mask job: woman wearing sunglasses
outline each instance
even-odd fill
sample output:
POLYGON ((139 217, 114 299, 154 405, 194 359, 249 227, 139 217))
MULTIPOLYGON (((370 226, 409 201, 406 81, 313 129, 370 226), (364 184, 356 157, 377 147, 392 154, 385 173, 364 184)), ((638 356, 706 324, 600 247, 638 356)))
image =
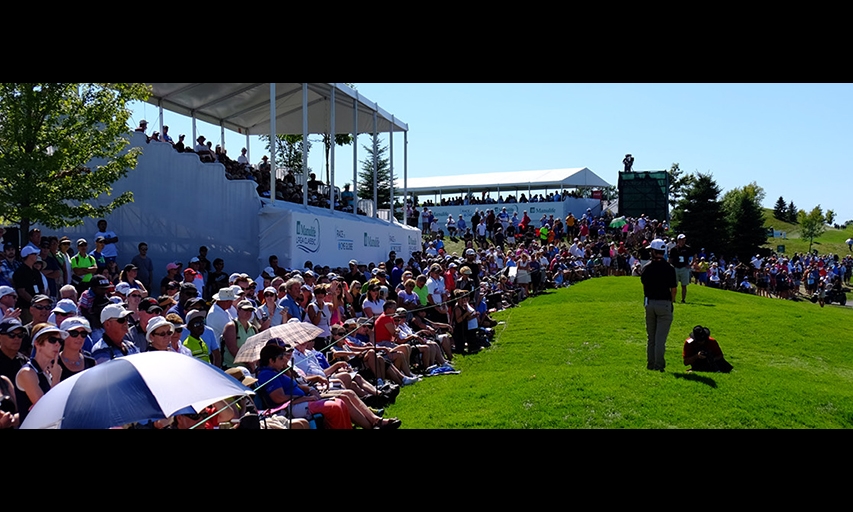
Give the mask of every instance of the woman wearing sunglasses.
POLYGON ((88 336, 91 332, 91 328, 89 323, 86 319, 81 317, 72 316, 62 321, 60 325, 60 330, 67 332, 68 336, 65 340, 58 362, 61 369, 60 381, 65 380, 81 371, 96 366, 96 361, 90 355, 82 350, 88 336))
POLYGON ((67 332, 46 322, 34 326, 33 332, 35 356, 20 369, 16 376, 16 387, 22 392, 18 396, 18 407, 21 423, 34 404, 47 392, 60 381, 61 368, 57 363, 62 341, 68 336, 67 332))

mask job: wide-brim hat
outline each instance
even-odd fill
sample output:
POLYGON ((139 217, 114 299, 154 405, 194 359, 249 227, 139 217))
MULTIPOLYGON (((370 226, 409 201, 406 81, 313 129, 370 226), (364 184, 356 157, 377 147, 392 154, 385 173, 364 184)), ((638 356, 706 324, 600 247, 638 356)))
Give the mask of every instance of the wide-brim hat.
POLYGON ((231 287, 227 287, 219 290, 213 297, 214 301, 231 301, 236 300, 237 297, 234 291, 231 287))

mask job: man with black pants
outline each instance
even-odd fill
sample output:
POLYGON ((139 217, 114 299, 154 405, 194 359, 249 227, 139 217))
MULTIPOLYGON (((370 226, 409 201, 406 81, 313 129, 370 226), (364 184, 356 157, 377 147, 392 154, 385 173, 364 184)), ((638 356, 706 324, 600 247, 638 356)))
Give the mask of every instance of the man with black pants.
POLYGON ((641 269, 641 281, 643 285, 645 298, 647 341, 647 369, 663 372, 665 367, 665 345, 672 322, 674 305, 677 290, 676 273, 674 267, 664 259, 665 243, 660 239, 654 239, 648 247, 652 253, 652 260, 641 269))
POLYGON ((676 245, 670 249, 669 260, 676 272, 677 280, 681 285, 681 302, 685 304, 686 300, 687 286, 690 281, 691 272, 690 265, 690 256, 691 248, 686 245, 686 236, 683 234, 678 234, 676 245))

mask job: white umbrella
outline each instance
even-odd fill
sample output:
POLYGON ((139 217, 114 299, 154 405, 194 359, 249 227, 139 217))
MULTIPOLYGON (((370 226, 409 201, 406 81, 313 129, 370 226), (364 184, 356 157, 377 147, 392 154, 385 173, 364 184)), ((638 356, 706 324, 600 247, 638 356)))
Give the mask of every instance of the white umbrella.
POLYGON ((199 412, 213 403, 230 397, 249 395, 253 392, 223 371, 193 357, 173 352, 151 351, 115 359, 86 370, 60 383, 39 399, 20 427, 29 429, 52 428, 104 429, 141 421, 167 418, 179 413, 199 412))
POLYGON ((288 322, 270 328, 260 333, 250 337, 247 340, 240 348, 235 356, 234 363, 252 363, 256 361, 260 358, 260 352, 269 340, 275 338, 279 338, 283 340, 285 344, 294 346, 300 343, 312 340, 324 332, 322 329, 308 322, 288 322))

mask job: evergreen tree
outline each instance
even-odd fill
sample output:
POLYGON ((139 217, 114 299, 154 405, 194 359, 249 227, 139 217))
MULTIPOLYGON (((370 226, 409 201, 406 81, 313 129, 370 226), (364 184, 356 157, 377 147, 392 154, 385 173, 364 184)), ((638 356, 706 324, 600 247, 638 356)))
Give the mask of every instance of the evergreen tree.
MULTIPOLYGON (((359 179, 357 194, 359 198, 364 199, 373 200, 373 177, 374 173, 373 160, 373 155, 376 154, 377 164, 377 209, 390 209, 391 183, 391 172, 389 159, 384 155, 389 147, 380 145, 378 137, 374 137, 372 146, 362 146, 367 152, 367 156, 362 162, 362 169, 359 173, 358 179, 359 179)), ((394 185, 396 190, 396 182, 394 185)))
POLYGON ((788 214, 788 222, 795 224, 799 222, 798 210, 792 200, 788 206, 787 212, 788 214))
POLYGON ((720 254, 722 250, 726 248, 727 226, 726 218, 719 197, 720 189, 711 174, 698 173, 685 189, 683 198, 679 200, 677 207, 673 210, 672 223, 676 233, 682 233, 686 235, 688 244, 698 252, 700 248, 705 248, 707 253, 713 252, 720 254))
POLYGON ((737 255, 742 262, 748 260, 767 240, 767 232, 764 227, 765 220, 763 210, 760 204, 748 191, 736 189, 737 193, 727 202, 726 215, 729 227, 727 255, 737 255))
POLYGON ((774 206, 774 218, 778 219, 778 220, 787 222, 789 218, 788 213, 788 209, 784 199, 781 195, 774 206))
POLYGON ((684 193, 694 179, 694 176, 689 174, 685 175, 684 172, 680 168, 679 163, 673 163, 670 170, 668 172, 670 176, 669 191, 669 201, 670 207, 675 207, 680 199, 684 196, 684 193))

